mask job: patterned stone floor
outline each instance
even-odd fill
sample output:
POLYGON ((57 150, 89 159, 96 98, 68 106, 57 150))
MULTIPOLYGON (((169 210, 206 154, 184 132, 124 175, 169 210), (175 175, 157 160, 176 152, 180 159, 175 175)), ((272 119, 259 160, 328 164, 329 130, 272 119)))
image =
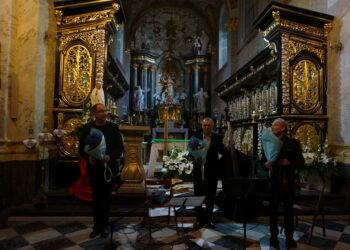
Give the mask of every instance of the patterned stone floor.
MULTIPOLYGON (((193 229, 193 217, 185 217, 179 225, 179 236, 172 221, 167 225, 166 221, 156 220, 156 224, 152 228, 152 239, 150 239, 147 226, 140 217, 111 217, 112 238, 103 238, 97 237, 90 240, 89 235, 92 226, 91 217, 9 217, 8 226, 0 228, 0 248, 5 250, 14 249, 28 250, 32 249, 49 250, 64 249, 68 250, 89 249, 160 249, 164 250, 171 249, 243 249, 243 225, 239 223, 234 223, 222 218, 217 218, 216 229, 202 228, 198 230, 193 229)), ((322 237, 322 230, 319 225, 315 228, 311 243, 307 243, 307 233, 310 227, 309 223, 302 221, 296 229, 294 237, 298 244, 297 249, 315 250, 320 249, 350 249, 350 216, 334 216, 326 220, 326 237, 322 237)), ((268 226, 266 217, 260 217, 255 221, 247 224, 247 234, 246 249, 274 249, 269 246, 268 226)), ((284 235, 279 235, 280 249, 285 249, 285 242, 284 235)))

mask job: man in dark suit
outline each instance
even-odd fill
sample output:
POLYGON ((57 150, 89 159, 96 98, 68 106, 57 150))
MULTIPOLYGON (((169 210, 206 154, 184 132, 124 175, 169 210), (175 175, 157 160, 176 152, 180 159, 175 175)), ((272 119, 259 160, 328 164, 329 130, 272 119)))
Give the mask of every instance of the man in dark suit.
POLYGON ((278 118, 272 124, 272 133, 280 139, 283 143, 277 159, 275 162, 267 161, 265 156, 263 154, 263 161, 265 161, 265 166, 270 169, 271 173, 270 208, 270 231, 271 235, 270 242, 270 246, 278 246, 279 243, 278 238, 278 213, 279 203, 283 202, 284 221, 286 241, 286 248, 293 248, 297 246, 293 238, 294 228, 294 211, 293 207, 295 195, 295 169, 303 166, 304 162, 300 142, 287 136, 288 128, 288 124, 285 120, 278 118))
POLYGON ((194 135, 199 139, 207 142, 209 146, 206 157, 206 161, 204 165, 200 162, 200 159, 194 159, 194 168, 193 172, 194 184, 194 192, 195 196, 205 195, 206 197, 205 201, 206 207, 204 211, 201 206, 195 208, 197 220, 195 224, 195 228, 199 228, 207 224, 211 228, 216 228, 212 220, 213 210, 214 206, 214 202, 216 195, 218 178, 222 170, 220 164, 218 164, 219 160, 219 152, 222 156, 226 151, 222 138, 219 134, 213 133, 214 125, 214 121, 210 118, 204 118, 202 122, 202 133, 194 135))
POLYGON ((89 176, 93 194, 93 211, 94 223, 93 230, 90 234, 90 238, 94 238, 100 234, 103 238, 107 237, 109 232, 108 227, 108 223, 113 183, 106 180, 106 173, 110 173, 104 168, 104 163, 107 163, 108 168, 116 170, 117 166, 117 159, 119 159, 123 151, 123 140, 117 124, 107 121, 108 110, 104 104, 95 104, 93 107, 93 112, 95 120, 84 125, 79 140, 79 153, 87 162, 87 175, 89 176), (99 130, 104 134, 106 145, 106 154, 103 159, 98 160, 87 154, 84 149, 85 147, 85 139, 89 134, 92 127, 99 130))

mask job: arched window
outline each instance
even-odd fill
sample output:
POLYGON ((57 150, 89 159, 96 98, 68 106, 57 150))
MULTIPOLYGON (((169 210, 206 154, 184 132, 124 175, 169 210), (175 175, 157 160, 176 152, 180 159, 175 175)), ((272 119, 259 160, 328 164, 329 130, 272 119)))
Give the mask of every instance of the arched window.
POLYGON ((221 8, 220 14, 219 31, 219 50, 218 48, 219 54, 219 63, 218 61, 219 70, 227 63, 228 59, 228 32, 226 28, 226 24, 228 23, 228 16, 227 9, 225 5, 224 4, 221 8))

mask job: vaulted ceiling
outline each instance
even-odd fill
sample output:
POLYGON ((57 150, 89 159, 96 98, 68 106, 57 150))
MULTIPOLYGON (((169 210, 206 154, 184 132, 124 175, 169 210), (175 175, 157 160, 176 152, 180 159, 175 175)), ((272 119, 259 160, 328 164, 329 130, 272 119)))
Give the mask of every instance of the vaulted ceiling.
MULTIPOLYGON (((175 1, 161 0, 127 0, 125 3, 125 11, 128 18, 126 26, 127 30, 127 43, 133 43, 136 48, 147 46, 154 48, 154 52, 158 53, 164 51, 164 47, 169 45, 162 43, 164 40, 164 35, 171 35, 177 42, 173 46, 182 46, 183 53, 186 54, 189 48, 188 44, 191 38, 203 36, 201 40, 213 40, 217 29, 219 13, 223 0, 179 0, 175 1), (142 40, 148 41, 148 44, 139 44, 140 35, 142 32, 144 35, 142 40), (159 32, 162 26, 166 32, 159 32), (171 34, 168 32, 174 32, 171 34)), ((207 47, 207 44, 202 46, 207 47)))

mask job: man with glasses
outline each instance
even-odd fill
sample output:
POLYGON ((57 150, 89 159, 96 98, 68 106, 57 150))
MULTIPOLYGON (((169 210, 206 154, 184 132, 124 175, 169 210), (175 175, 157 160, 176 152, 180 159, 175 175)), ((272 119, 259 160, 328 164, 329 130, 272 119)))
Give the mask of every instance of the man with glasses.
POLYGON ((99 103, 93 106, 94 121, 84 125, 79 141, 79 153, 87 162, 87 175, 89 176, 93 194, 93 209, 94 225, 93 230, 90 234, 90 238, 94 238, 100 234, 103 238, 107 237, 109 232, 108 227, 108 222, 112 192, 113 183, 111 181, 107 181, 105 177, 105 171, 104 162, 111 170, 115 170, 119 167, 117 161, 120 157, 123 151, 123 141, 117 125, 111 122, 107 121, 108 110, 107 110, 105 105, 99 103), (106 154, 102 160, 98 160, 84 152, 85 142, 86 137, 89 135, 91 128, 95 128, 101 131, 105 137, 106 147, 106 154))
POLYGON ((223 141, 222 137, 218 134, 213 132, 214 127, 214 123, 212 119, 207 117, 203 119, 202 124, 202 133, 197 134, 195 135, 198 139, 206 141, 209 147, 207 152, 205 164, 201 164, 200 159, 194 159, 194 168, 193 172, 194 184, 194 192, 195 196, 205 195, 206 197, 205 201, 206 207, 204 211, 201 206, 195 208, 197 220, 195 224, 195 228, 199 228, 207 224, 211 228, 215 228, 215 225, 212 220, 215 197, 216 197, 217 184, 220 173, 222 172, 218 163, 219 161, 219 154, 223 155, 226 151, 223 141))

